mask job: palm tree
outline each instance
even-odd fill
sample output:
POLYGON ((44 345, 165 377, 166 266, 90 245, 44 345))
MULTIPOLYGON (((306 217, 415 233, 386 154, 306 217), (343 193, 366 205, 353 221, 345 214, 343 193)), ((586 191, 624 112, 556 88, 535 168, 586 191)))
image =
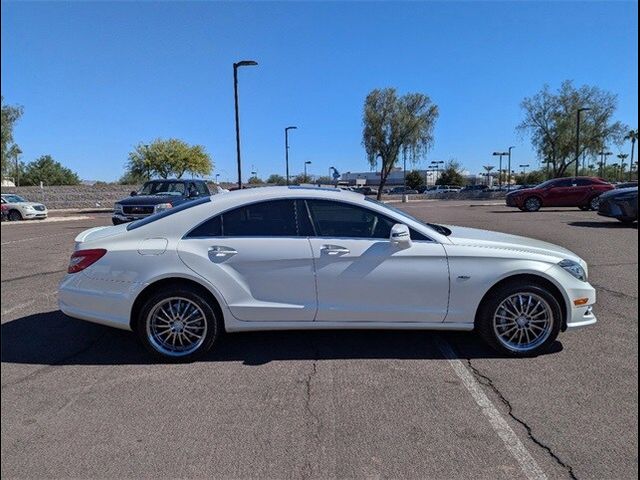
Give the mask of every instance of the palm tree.
POLYGON ((638 129, 634 129, 636 130, 631 130, 625 135, 624 139, 626 140, 630 140, 632 145, 630 162, 629 179, 630 181, 632 178, 632 172, 634 161, 634 154, 635 144, 638 138, 638 129))
MULTIPOLYGON (((626 165, 625 161, 629 156, 629 154, 621 153, 620 153, 616 156, 621 160, 620 167, 620 177, 623 177, 624 171, 624 169, 626 165)), ((616 180, 619 180, 618 175, 616 175, 616 180)))
POLYGON ((485 175, 487 178, 487 184, 490 184, 490 178, 489 180, 490 174, 490 172, 496 167, 492 165, 484 165, 483 167, 486 171, 487 172, 485 175))

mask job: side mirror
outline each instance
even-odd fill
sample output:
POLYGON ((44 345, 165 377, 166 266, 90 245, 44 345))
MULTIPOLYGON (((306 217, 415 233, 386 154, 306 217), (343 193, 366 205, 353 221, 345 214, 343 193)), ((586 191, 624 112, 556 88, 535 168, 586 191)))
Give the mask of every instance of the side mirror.
POLYGON ((135 191, 131 191, 130 194, 130 196, 137 196, 137 192, 135 191))
POLYGON ((397 223, 393 226, 391 230, 390 237, 390 241, 394 244, 403 247, 407 247, 411 245, 410 231, 407 225, 397 223))

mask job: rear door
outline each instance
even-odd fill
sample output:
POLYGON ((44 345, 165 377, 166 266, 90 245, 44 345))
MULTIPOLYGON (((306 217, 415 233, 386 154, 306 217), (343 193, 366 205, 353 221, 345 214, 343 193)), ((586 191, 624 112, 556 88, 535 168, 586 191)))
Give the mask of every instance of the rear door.
POLYGON ((544 203, 545 206, 573 206, 577 200, 577 193, 575 188, 573 185, 573 180, 569 178, 558 180, 550 189, 544 203))
POLYGON ((210 219, 195 228, 182 239, 179 245, 179 254, 185 264, 200 275, 204 277, 221 292, 234 317, 244 321, 312 321, 315 317, 317 302, 312 253, 308 238, 300 231, 297 221, 297 208, 295 200, 274 200, 250 204, 225 212, 210 219))

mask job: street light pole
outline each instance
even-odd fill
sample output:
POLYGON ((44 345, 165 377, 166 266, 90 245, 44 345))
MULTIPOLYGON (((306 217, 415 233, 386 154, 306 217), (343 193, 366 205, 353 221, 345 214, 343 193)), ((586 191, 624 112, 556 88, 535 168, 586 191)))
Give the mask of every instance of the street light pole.
POLYGON ((507 190, 510 191, 511 185, 511 171, 512 173, 511 166, 511 157, 512 159, 511 151, 516 147, 512 146, 511 145, 508 149, 508 183, 507 190))
POLYGON ((289 153, 288 132, 290 130, 297 129, 297 127, 295 126, 290 126, 285 128, 285 152, 286 174, 286 184, 288 187, 289 183, 289 153))
POLYGON ((578 109, 576 115, 576 145, 575 160, 576 164, 575 169, 575 177, 578 177, 579 173, 579 168, 580 160, 579 162, 580 150, 580 126, 581 112, 588 111, 592 109, 584 107, 578 109))
POLYGON ((307 178, 307 165, 311 164, 313 162, 309 161, 305 161, 304 164, 304 179, 305 183, 308 183, 307 178))
POLYGON ((508 155, 508 153, 504 152, 493 152, 493 156, 499 156, 499 186, 501 190, 502 184, 502 173, 503 175, 502 160, 503 156, 508 155))
POLYGON ((241 61, 233 64, 234 78, 234 94, 235 116, 236 142, 237 163, 238 177, 238 189, 242 189, 242 173, 241 164, 240 141, 239 118, 238 93, 238 76, 237 74, 238 68, 245 66, 254 66, 258 65, 256 61, 248 60, 246 61, 241 61))
POLYGON ((529 164, 523 164, 518 166, 523 169, 523 183, 526 183, 526 168, 527 168, 531 165, 529 164))

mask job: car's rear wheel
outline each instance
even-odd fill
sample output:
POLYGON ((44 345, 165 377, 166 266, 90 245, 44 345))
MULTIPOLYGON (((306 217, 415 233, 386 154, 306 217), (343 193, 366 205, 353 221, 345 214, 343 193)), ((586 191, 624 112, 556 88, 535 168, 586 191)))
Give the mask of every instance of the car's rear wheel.
POLYGON ((588 207, 589 210, 596 211, 599 209, 600 200, 599 196, 595 196, 590 199, 588 207))
POLYGON ((548 349, 558 336, 562 321, 561 307, 553 294, 544 287, 524 281, 520 281, 500 287, 486 298, 479 310, 476 322, 476 328, 485 341, 493 348, 501 353, 512 356, 532 356, 542 353, 548 349))
POLYGON ((19 221, 23 219, 22 215, 21 215, 20 211, 13 209, 8 212, 8 217, 9 221, 19 221))
POLYGON ((637 218, 618 218, 618 220, 624 224, 629 225, 633 224, 633 223, 637 222, 637 218))
POLYGON ((533 212, 537 211, 541 208, 542 204, 541 200, 539 198, 535 197, 530 197, 525 200, 524 205, 524 209, 529 212, 533 212))
POLYGON ((165 288, 148 298, 141 309, 137 320, 136 331, 146 349, 156 357, 166 360, 179 362, 192 361, 201 356, 211 349, 219 335, 221 329, 220 320, 207 300, 197 289, 193 289, 186 286, 180 286, 176 288, 165 288))
POLYGON ((589 211, 591 209, 590 206, 579 206, 579 209, 583 211, 589 211))

